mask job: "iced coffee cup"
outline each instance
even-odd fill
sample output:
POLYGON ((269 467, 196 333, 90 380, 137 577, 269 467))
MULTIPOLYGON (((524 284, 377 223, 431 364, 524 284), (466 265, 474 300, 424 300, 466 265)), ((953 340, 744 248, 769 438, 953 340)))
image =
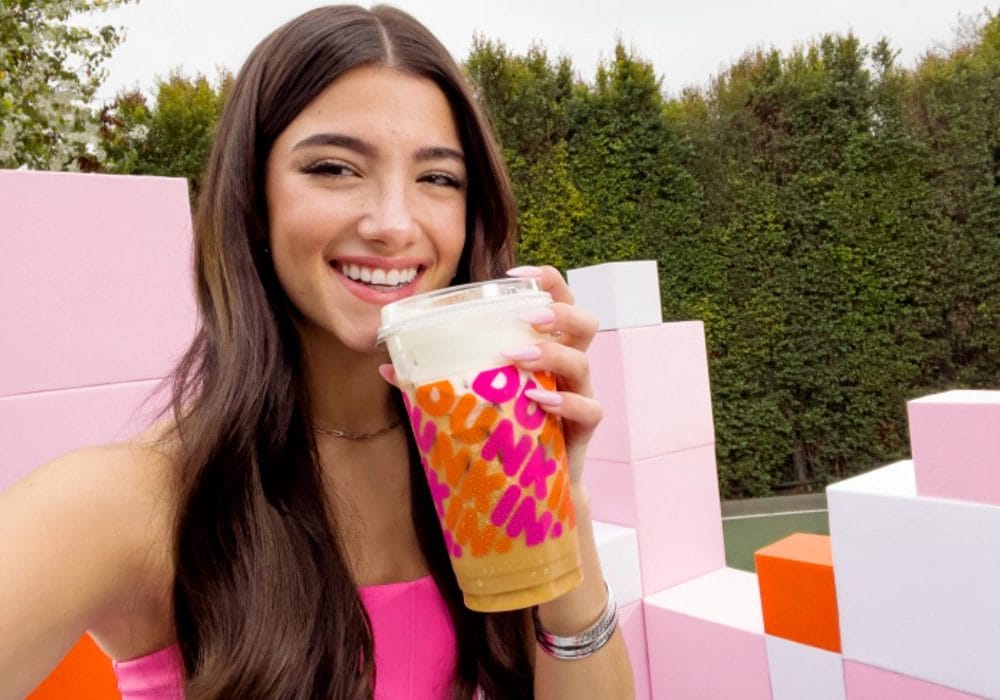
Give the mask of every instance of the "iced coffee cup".
POLYGON ((555 379, 549 372, 523 372, 501 354, 504 349, 532 345, 547 339, 518 318, 520 312, 552 303, 533 279, 502 279, 447 288, 383 306, 379 342, 386 343, 406 405, 408 416, 457 579, 469 609, 486 612, 520 609, 549 601, 574 587, 583 579, 561 422, 523 394, 532 388, 555 389, 555 379))

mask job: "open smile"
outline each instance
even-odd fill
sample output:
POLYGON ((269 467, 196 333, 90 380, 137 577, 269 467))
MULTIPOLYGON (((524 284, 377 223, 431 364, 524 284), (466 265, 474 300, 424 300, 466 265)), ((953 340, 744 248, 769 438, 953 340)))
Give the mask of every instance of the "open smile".
POLYGON ((386 267, 341 260, 334 260, 330 264, 348 289, 356 296, 367 302, 382 304, 411 295, 416 287, 416 283, 426 269, 423 265, 413 264, 397 267, 386 267))

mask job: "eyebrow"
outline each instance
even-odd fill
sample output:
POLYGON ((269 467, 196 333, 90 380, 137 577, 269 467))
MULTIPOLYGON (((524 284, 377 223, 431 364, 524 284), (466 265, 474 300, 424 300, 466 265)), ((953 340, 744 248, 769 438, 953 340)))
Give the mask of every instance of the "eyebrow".
MULTIPOLYGON (((378 150, 375 145, 362 139, 344 134, 324 132, 313 134, 301 140, 293 146, 292 151, 314 146, 336 146, 345 148, 366 156, 374 156, 378 150)), ((419 162, 441 159, 450 159, 465 163, 465 157, 461 151, 445 146, 420 147, 415 154, 415 159, 419 162)))

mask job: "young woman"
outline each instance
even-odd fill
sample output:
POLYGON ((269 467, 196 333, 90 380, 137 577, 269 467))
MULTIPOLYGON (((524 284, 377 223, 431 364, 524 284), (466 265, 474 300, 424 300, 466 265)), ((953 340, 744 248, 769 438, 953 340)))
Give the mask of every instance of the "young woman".
POLYGON ((593 318, 572 306, 572 296, 556 269, 512 267, 514 203, 494 139, 457 66, 437 40, 411 17, 394 9, 335 6, 311 11, 277 30, 257 47, 235 81, 220 123, 195 218, 197 289, 201 328, 174 376, 174 410, 170 418, 130 443, 81 450, 57 459, 0 496, 0 681, 1 697, 20 697, 31 690, 86 629, 114 660, 125 697, 250 698, 499 698, 631 698, 631 674, 620 632, 587 647, 582 658, 567 660, 535 640, 576 636, 612 619, 580 477, 587 442, 602 413, 591 395, 585 350, 597 328, 593 318), (536 276, 557 302, 526 319, 553 340, 507 353, 523 367, 556 372, 559 390, 534 394, 540 406, 564 420, 584 569, 583 584, 534 611, 482 615, 464 608, 384 351, 375 345, 381 305, 398 298, 506 273, 536 276), (399 625, 399 599, 412 615, 399 625))

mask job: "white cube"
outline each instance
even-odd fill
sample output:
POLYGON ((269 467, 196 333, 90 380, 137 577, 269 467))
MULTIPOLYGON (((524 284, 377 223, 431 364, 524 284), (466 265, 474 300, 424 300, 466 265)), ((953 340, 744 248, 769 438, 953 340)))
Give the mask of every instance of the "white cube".
POLYGON ((656 260, 607 263, 568 270, 568 283, 576 299, 576 304, 593 312, 598 317, 600 330, 606 330, 658 325, 663 322, 656 260))
POLYGON ((905 460, 827 487, 827 493, 843 657, 984 697, 1000 698, 1000 666, 997 662, 1000 636, 1000 506, 918 496, 913 463, 905 460))
POLYGON ((639 601, 642 597, 641 577, 637 535, 636 529, 597 521, 593 521, 594 535, 604 576, 616 599, 618 606, 622 607, 639 601))
POLYGON ((844 700, 846 696, 843 663, 841 654, 765 634, 768 663, 773 700, 844 700))

